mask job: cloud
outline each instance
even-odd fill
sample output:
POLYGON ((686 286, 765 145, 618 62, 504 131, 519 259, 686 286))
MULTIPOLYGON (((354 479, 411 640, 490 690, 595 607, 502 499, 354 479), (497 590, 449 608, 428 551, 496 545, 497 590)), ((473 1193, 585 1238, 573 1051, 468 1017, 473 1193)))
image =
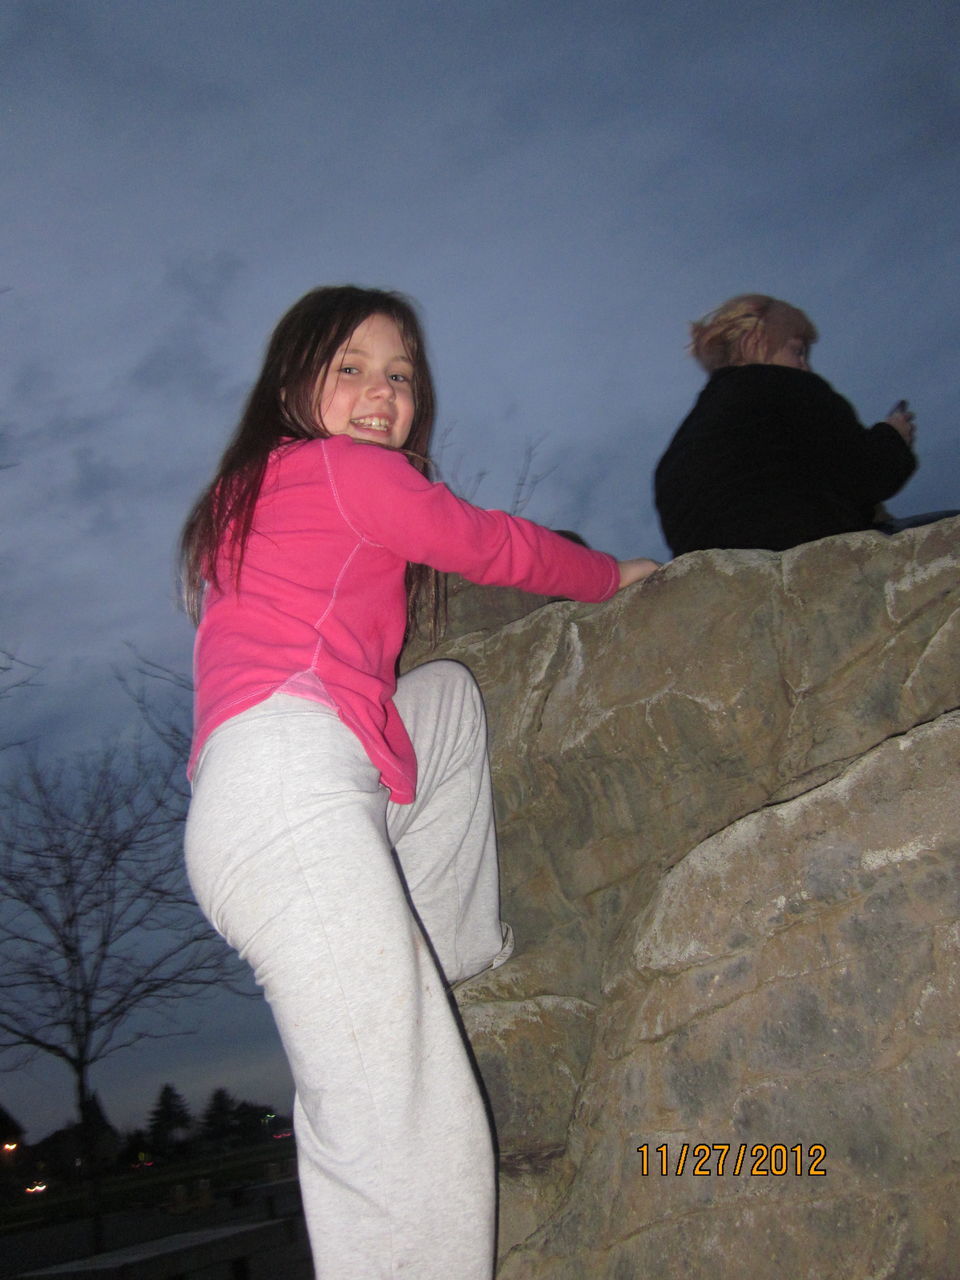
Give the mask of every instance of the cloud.
POLYGON ((228 303, 235 294, 235 287, 244 274, 245 264, 238 255, 223 250, 207 255, 193 254, 168 265, 168 279, 171 287, 182 295, 187 313, 208 321, 220 322, 225 319, 228 303))
POLYGON ((208 401, 223 377, 223 370, 217 367, 205 348, 199 325, 193 322, 183 322, 171 327, 156 340, 131 369, 128 377, 134 394, 160 394, 168 398, 191 397, 195 400, 208 401))
MULTIPOLYGON (((479 502, 509 506, 526 443, 541 440, 536 467, 547 472, 524 514, 581 531, 593 544, 622 554, 663 554, 649 492, 652 467, 702 384, 684 349, 690 319, 750 287, 787 297, 808 309, 822 332, 815 363, 869 421, 906 394, 919 412, 921 469, 893 510, 960 506, 952 272, 960 215, 955 197, 958 11, 925 2, 844 0, 783 9, 757 0, 732 8, 688 0, 654 10, 629 0, 559 0, 549 5, 413 0, 395 13, 377 0, 323 7, 311 0, 233 1, 173 0, 146 6, 114 0, 22 0, 0 6, 0 70, 5 86, 5 229, 16 250, 0 283, 1 397, 0 494, 6 517, 3 646, 44 665, 43 685, 3 704, 9 734, 35 733, 54 754, 123 730, 135 714, 112 676, 132 641, 144 655, 186 670, 192 632, 173 602, 172 554, 180 523, 221 452, 278 316, 310 286, 339 279, 402 288, 423 304, 449 456, 465 481, 480 473, 479 502)), ((215 1078, 232 1032, 221 1023, 190 1065, 205 1089, 215 1078)), ((266 1032, 251 1030, 244 1044, 254 1074, 266 1032)), ((110 1091, 142 1069, 118 1065, 110 1091)))

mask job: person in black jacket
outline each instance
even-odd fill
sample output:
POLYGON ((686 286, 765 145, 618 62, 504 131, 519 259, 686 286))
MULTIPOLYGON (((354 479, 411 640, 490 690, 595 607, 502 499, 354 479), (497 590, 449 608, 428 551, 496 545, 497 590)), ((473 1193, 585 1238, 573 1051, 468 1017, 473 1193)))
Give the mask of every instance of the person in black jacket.
POLYGON ((877 507, 901 488, 918 464, 913 451, 914 417, 902 400, 882 422, 863 428, 850 404, 808 367, 809 347, 819 336, 806 314, 789 304, 762 294, 736 296, 692 326, 691 352, 711 377, 655 469, 655 498, 664 535, 674 555, 705 548, 759 548, 777 551, 830 535, 876 527, 877 507))

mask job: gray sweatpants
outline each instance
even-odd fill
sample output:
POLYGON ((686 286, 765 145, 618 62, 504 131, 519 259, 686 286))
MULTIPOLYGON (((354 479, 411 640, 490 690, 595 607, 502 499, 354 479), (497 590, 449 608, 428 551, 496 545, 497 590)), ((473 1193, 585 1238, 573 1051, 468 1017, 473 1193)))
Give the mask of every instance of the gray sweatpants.
POLYGON ((411 805, 394 805, 357 739, 327 707, 280 693, 224 723, 208 738, 198 763, 186 833, 187 867, 196 898, 213 925, 250 964, 270 1003, 296 1083, 295 1127, 304 1206, 318 1280, 490 1280, 493 1267, 495 1180, 491 1135, 478 1086, 426 935, 449 983, 506 960, 513 945, 499 918, 498 876, 482 700, 469 671, 455 663, 434 661, 401 678, 395 701, 416 749, 419 769, 418 799, 411 805))

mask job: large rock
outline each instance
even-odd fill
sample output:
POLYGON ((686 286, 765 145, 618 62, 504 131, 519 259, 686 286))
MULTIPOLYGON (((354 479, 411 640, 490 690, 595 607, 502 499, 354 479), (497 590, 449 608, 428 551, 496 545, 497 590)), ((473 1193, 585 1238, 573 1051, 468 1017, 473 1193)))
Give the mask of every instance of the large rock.
POLYGON ((831 781, 790 801, 750 815, 702 843, 665 876, 648 909, 626 927, 608 963, 605 996, 570 1135, 576 1170, 563 1202, 530 1248, 519 1247, 502 1269, 503 1278, 655 1276, 765 1277, 945 1277, 960 1274, 960 1015, 960 900, 957 775, 960 764, 960 715, 955 713, 882 744, 831 781))
POLYGON ((486 695, 500 835, 504 910, 519 938, 517 959, 459 989, 458 997, 496 1115, 502 1160, 501 1275, 507 1280, 697 1276, 944 1277, 960 1273, 953 1207, 960 1170, 958 790, 960 678, 960 520, 950 520, 887 540, 868 533, 823 541, 783 554, 711 551, 683 558, 605 605, 550 604, 507 622, 523 606, 513 594, 497 598, 497 621, 483 624, 482 592, 461 591, 441 656, 458 657, 474 670, 486 695), (788 1172, 761 1174, 766 1144, 778 1171, 787 1151, 788 1172), (710 1147, 694 1176, 693 1147, 710 1147))

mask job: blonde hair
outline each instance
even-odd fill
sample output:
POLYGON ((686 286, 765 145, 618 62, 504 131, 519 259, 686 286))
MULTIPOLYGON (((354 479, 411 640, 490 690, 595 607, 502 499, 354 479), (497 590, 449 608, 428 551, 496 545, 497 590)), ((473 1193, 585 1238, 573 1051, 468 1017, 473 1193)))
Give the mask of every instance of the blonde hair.
POLYGON ((764 363, 793 337, 801 338, 808 346, 818 339, 817 330, 804 312, 785 302, 766 295, 744 294, 732 298, 691 325, 690 352, 709 374, 724 366, 764 363))

